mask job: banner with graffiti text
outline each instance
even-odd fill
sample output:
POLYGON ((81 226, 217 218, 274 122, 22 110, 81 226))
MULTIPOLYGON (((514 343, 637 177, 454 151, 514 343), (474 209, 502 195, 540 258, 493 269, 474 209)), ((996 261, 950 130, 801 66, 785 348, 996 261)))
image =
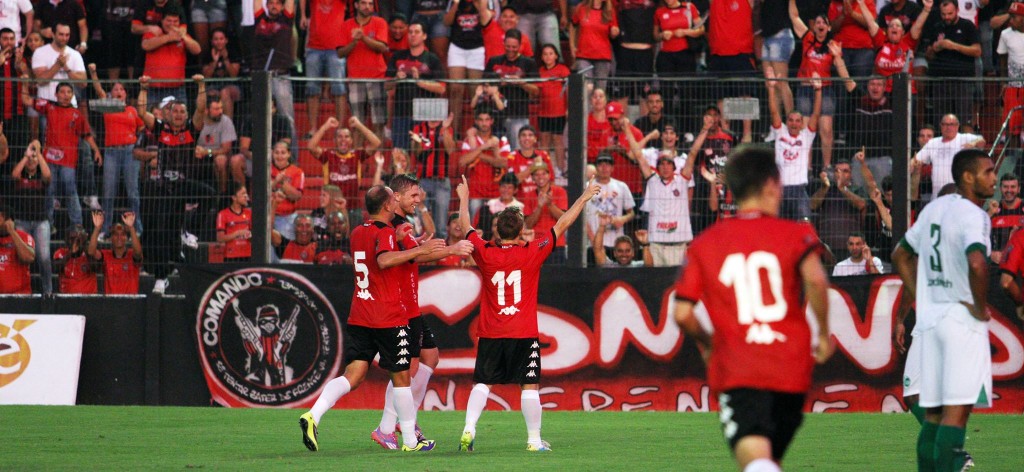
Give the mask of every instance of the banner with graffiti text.
MULTIPOLYGON (((627 410, 710 411, 718 406, 706 383, 703 361, 695 346, 673 322, 675 269, 635 269, 627 270, 577 269, 549 269, 542 274, 538 305, 543 362, 541 398, 545 408, 568 410, 627 410)), ((260 268, 226 265, 185 267, 182 279, 189 284, 190 305, 196 308, 197 344, 213 398, 224 406, 310 406, 326 381, 340 373, 341 337, 352 294, 353 276, 350 267, 286 266, 260 268), (250 286, 258 281, 264 289, 243 289, 247 279, 250 286), (266 275, 270 273, 273 287, 266 288, 266 275)), ((814 385, 808 395, 807 410, 821 412, 853 411, 902 412, 901 383, 905 355, 893 345, 895 314, 903 284, 894 276, 836 278, 830 291, 830 325, 838 348, 832 360, 816 368, 814 385)), ((475 269, 425 269, 421 275, 419 302, 441 350, 441 360, 430 383, 423 408, 445 410, 464 409, 472 386, 475 322, 484 282, 475 269)), ((993 279, 990 301, 994 407, 983 412, 1024 413, 1024 331, 1011 303, 993 279)), ((380 409, 388 377, 378 369, 371 369, 370 380, 338 402, 338 408, 380 409)), ((492 390, 488 409, 518 409, 518 386, 499 386, 492 390)))

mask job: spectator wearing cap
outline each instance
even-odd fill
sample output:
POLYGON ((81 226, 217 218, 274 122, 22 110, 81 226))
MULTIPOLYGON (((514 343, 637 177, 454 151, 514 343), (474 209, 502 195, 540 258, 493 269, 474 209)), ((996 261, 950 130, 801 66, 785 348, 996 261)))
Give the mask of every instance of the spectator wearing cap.
POLYGON ((142 40, 142 48, 145 52, 145 74, 155 81, 150 84, 149 99, 154 102, 160 102, 164 97, 173 96, 184 99, 185 95, 184 84, 187 55, 199 55, 202 51, 201 45, 188 34, 186 25, 181 21, 183 13, 181 8, 167 10, 161 21, 161 29, 159 33, 150 31, 144 34, 142 40))
POLYGON ((491 237, 492 221, 497 214, 509 207, 513 207, 524 208, 524 202, 516 198, 519 181, 515 175, 511 173, 506 173, 500 179, 498 185, 498 196, 489 200, 481 207, 479 212, 475 216, 475 222, 474 227, 479 228, 483 233, 484 240, 490 240, 491 237))
MULTIPOLYGON (((651 245, 650 253, 656 266, 673 266, 681 264, 688 245, 693 236, 690 215, 690 209, 694 186, 693 175, 694 159, 688 159, 686 155, 681 155, 676 152, 675 145, 678 139, 674 129, 670 125, 666 130, 664 142, 671 147, 660 151, 650 148, 644 149, 644 157, 638 160, 641 173, 646 181, 643 202, 640 209, 648 214, 646 236, 649 240, 645 242, 651 245)), ((632 139, 631 146, 639 146, 632 139)))
POLYGON ((525 199, 527 195, 533 195, 536 190, 536 184, 532 181, 531 170, 532 166, 538 164, 547 165, 553 176, 554 169, 550 156, 546 151, 536 148, 537 140, 537 133, 532 126, 527 125, 520 129, 518 135, 519 148, 508 157, 508 172, 514 174, 520 183, 517 195, 520 199, 525 199))
POLYGON ((603 245, 610 254, 617 237, 624 235, 624 226, 635 218, 634 208, 636 204, 632 193, 625 183, 612 177, 615 164, 614 158, 608 153, 602 153, 597 157, 595 178, 601 187, 601 192, 591 199, 588 205, 587 213, 588 239, 592 240, 597 232, 602 216, 607 217, 607 222, 604 227, 603 245))
POLYGON ((77 224, 70 228, 67 234, 66 245, 58 249, 53 256, 54 267, 59 279, 59 292, 65 294, 98 294, 97 271, 100 266, 97 261, 89 257, 86 251, 89 235, 81 224, 77 224))
POLYGON ((646 143, 643 133, 636 127, 632 125, 624 115, 624 108, 621 102, 613 101, 608 104, 606 114, 610 127, 610 133, 608 137, 608 145, 606 149, 615 160, 615 170, 614 177, 626 183, 632 193, 639 195, 643 188, 643 182, 637 162, 641 155, 630 148, 629 139, 634 139, 638 142, 646 143), (627 136, 628 132, 632 137, 627 136))
MULTIPOLYGON (((1001 33, 997 49, 999 56, 999 66, 1000 75, 1011 79, 1003 89, 1003 111, 1002 116, 1003 122, 1013 109, 1018 106, 1024 105, 1024 3, 1018 2, 1012 2, 1009 8, 1009 28, 1004 29, 1001 33)), ((1009 130, 1012 135, 1019 136, 1022 131, 1022 113, 1014 113, 1010 119, 1009 130)))
MULTIPOLYGON (((553 183, 550 163, 535 163, 530 166, 531 177, 537 189, 531 194, 526 195, 524 211, 526 228, 534 230, 534 235, 544 235, 551 231, 557 221, 569 207, 567 193, 565 189, 553 183)), ((567 261, 566 242, 564 233, 556 241, 555 248, 546 262, 551 264, 562 265, 567 261)))

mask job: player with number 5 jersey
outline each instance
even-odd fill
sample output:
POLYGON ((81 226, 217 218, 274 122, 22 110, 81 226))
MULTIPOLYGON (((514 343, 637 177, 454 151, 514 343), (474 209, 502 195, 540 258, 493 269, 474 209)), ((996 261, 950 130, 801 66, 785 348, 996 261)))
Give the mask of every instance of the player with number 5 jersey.
POLYGON ((781 471, 780 462, 802 419, 802 409, 815 360, 822 364, 834 350, 828 331, 827 277, 818 255, 824 247, 810 225, 777 218, 784 191, 779 172, 770 150, 741 147, 730 156, 725 172, 727 183, 739 204, 736 217, 717 222, 696 238, 686 255, 676 287, 676 321, 703 349, 708 361, 708 379, 719 400, 723 431, 742 470, 781 471), (708 312, 714 333, 708 334, 694 316, 694 306, 702 301, 708 312), (804 296, 818 322, 817 344, 812 351, 812 333, 806 317, 804 296))
POLYGON ((460 440, 460 450, 468 452, 474 449, 477 423, 487 402, 491 386, 495 384, 518 384, 522 387, 521 406, 528 432, 527 451, 550 452, 550 445, 540 438, 542 411, 539 394, 541 371, 541 351, 539 339, 537 304, 540 270, 558 239, 578 217, 589 200, 601 190, 593 181, 571 207, 564 212, 547 234, 538 234, 533 241, 525 242, 521 236, 526 221, 519 207, 509 207, 495 215, 496 229, 500 242, 496 244, 484 241, 470 225, 469 207, 470 195, 468 184, 464 175, 456 190, 460 201, 460 224, 467 229, 467 238, 474 246, 473 257, 481 273, 483 285, 477 332, 479 339, 473 379, 475 383, 466 407, 466 425, 460 440))

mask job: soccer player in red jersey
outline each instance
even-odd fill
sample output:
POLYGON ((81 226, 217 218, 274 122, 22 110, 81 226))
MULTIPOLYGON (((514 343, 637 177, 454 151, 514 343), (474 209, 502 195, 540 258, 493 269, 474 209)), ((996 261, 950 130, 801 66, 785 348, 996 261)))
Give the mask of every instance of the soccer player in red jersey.
MULTIPOLYGON (((401 287, 402 299, 411 332, 412 341, 408 350, 413 361, 419 359, 418 367, 412 377, 411 384, 416 410, 421 404, 426 392, 428 382, 439 361, 439 351, 432 332, 425 323, 419 309, 418 294, 419 272, 419 263, 433 262, 451 256, 466 256, 472 252, 473 246, 467 241, 463 240, 425 257, 419 257, 392 269, 401 273, 404 281, 401 287)), ((391 179, 389 186, 396 196, 397 203, 391 224, 398 229, 411 224, 408 219, 422 203, 423 193, 418 180, 411 174, 399 174, 391 179)), ((389 383, 386 391, 384 411, 379 427, 371 433, 371 438, 386 449, 397 449, 397 439, 395 435, 395 428, 398 417, 393 405, 393 383, 389 383)), ((409 232, 398 243, 401 249, 412 249, 418 246, 417 238, 409 232)), ((415 434, 422 441, 422 433, 417 425, 415 434)), ((425 239, 431 239, 429 233, 425 239)), ((409 430, 403 430, 410 434, 409 430)))
POLYGON ((1024 231, 1018 230, 1012 233, 1005 247, 1003 260, 999 267, 1000 271, 1000 284, 1002 288, 1015 304, 1017 317, 1024 320, 1024 292, 1016 278, 1024 277, 1024 231))
MULTIPOLYGON (((351 246, 355 275, 355 287, 346 328, 348 334, 345 349, 346 369, 344 375, 329 382, 324 388, 311 410, 301 416, 299 421, 306 447, 312 451, 318 451, 317 426, 321 418, 340 398, 359 386, 365 378, 371 362, 380 353, 379 365, 389 373, 394 386, 394 401, 398 419, 404 431, 415 431, 416 409, 410 385, 409 367, 412 358, 409 349, 412 342, 407 314, 402 301, 402 287, 407 286, 403 278, 404 273, 394 268, 422 256, 429 256, 444 249, 444 241, 439 239, 427 240, 415 248, 400 250, 397 242, 407 236, 408 228, 400 228, 397 232, 390 224, 398 202, 391 189, 382 185, 375 185, 366 191, 365 202, 368 219, 351 233, 351 246)), ((418 441, 414 434, 403 435, 402 451, 428 451, 434 448, 434 442, 429 440, 418 441)))
POLYGON ((97 270, 100 266, 86 254, 86 248, 88 235, 82 225, 73 225, 68 231, 66 246, 59 249, 55 252, 53 259, 55 270, 58 274, 60 294, 98 294, 98 287, 97 270))
POLYGON ((21 294, 28 295, 32 293, 31 287, 30 266, 35 260, 34 239, 25 232, 16 229, 13 210, 7 206, 0 206, 0 293, 7 294, 21 294))
POLYGON ((111 249, 97 250, 98 240, 104 221, 104 212, 95 210, 92 214, 94 229, 89 240, 86 253, 92 259, 102 264, 104 276, 104 294, 139 294, 139 276, 143 259, 143 254, 140 239, 135 229, 136 215, 132 212, 126 212, 122 214, 122 223, 116 223, 111 226, 110 235, 111 249), (131 244, 130 248, 128 244, 129 237, 131 244))
POLYGON ((681 275, 675 286, 677 323, 704 349, 710 386, 718 394, 723 430, 740 468, 745 471, 779 471, 783 455, 802 421, 802 409, 814 362, 824 363, 833 352, 828 325, 827 276, 818 257, 823 247, 811 226, 778 218, 783 192, 780 175, 771 151, 741 146, 726 163, 726 179, 740 206, 736 217, 717 222, 695 239, 684 260, 681 275), (714 332, 709 334, 694 317, 694 305, 700 301, 706 306, 714 332), (803 293, 818 321, 817 344, 812 354, 812 333, 805 315, 803 293), (759 236, 772 233, 771 239, 759 236))
POLYGON ((492 384, 519 384, 521 388, 521 407, 526 423, 528 437, 527 450, 537 452, 551 451, 549 444, 541 439, 542 408, 539 395, 541 368, 537 307, 538 289, 541 267, 555 246, 555 242, 579 216, 585 206, 601 189, 593 180, 572 206, 561 215, 553 227, 546 234, 537 234, 530 243, 523 240, 524 218, 519 207, 508 207, 497 214, 496 224, 499 241, 497 245, 484 241, 470 225, 469 201, 471 192, 465 176, 457 188, 460 204, 461 227, 468 229, 467 238, 474 246, 473 258, 480 269, 484 284, 477 330, 479 338, 473 379, 475 383, 467 404, 465 429, 460 439, 460 451, 473 451, 477 423, 485 406, 492 384))

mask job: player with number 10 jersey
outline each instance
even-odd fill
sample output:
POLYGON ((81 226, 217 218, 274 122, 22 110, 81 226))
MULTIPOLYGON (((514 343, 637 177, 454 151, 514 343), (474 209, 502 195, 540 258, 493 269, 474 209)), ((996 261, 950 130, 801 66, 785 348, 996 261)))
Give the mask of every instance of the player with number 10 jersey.
POLYGON ((744 211, 713 226, 696 239, 688 251, 683 271, 675 287, 676 298, 694 302, 703 301, 709 313, 714 330, 712 344, 714 351, 708 366, 708 380, 713 390, 720 392, 736 388, 751 388, 792 393, 803 393, 809 389, 814 360, 811 354, 811 333, 805 315, 799 266, 805 257, 816 257, 823 247, 811 226, 770 216, 754 211, 744 211))

